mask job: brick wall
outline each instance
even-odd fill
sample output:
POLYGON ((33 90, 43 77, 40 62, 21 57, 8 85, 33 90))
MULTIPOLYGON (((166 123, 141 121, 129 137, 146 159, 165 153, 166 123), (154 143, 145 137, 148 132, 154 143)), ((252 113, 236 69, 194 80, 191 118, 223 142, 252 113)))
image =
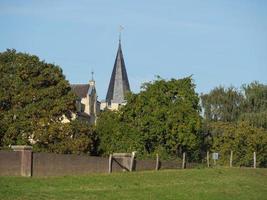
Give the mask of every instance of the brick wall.
MULTIPOLYGON (((54 176, 73 175, 77 175, 93 173, 108 173, 109 159, 105 157, 98 157, 83 155, 56 154, 56 153, 33 153, 32 155, 31 176, 54 176)), ((0 151, 0 175, 15 176, 19 176, 21 175, 26 176, 21 172, 23 171, 22 156, 23 153, 18 151, 0 151)), ((151 170, 155 170, 156 166, 156 160, 150 159, 152 160, 135 160, 134 165, 134 170, 138 171, 151 170)), ((182 167, 181 161, 159 161, 159 169, 176 169, 182 167)), ((112 163, 112 172, 128 171, 127 167, 124 166, 126 164, 119 158, 115 158, 112 163)), ((187 168, 191 168, 194 164, 187 163, 187 168)), ((129 163, 126 163, 128 167, 129 163)))
POLYGON ((101 172, 102 173, 107 173, 108 171, 108 158, 88 156, 84 155, 70 155, 47 153, 34 153, 33 156, 33 176, 46 176, 69 175, 75 175, 93 173, 101 172))
POLYGON ((19 176, 21 173, 21 156, 20 152, 6 151, 0 151, 0 175, 15 176, 19 176))

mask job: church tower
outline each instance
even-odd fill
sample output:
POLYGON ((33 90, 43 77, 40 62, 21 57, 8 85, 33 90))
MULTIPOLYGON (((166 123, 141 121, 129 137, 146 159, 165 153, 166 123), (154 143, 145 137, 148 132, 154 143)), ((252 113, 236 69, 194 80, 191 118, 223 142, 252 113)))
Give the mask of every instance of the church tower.
POLYGON ((121 45, 121 41, 119 38, 119 44, 117 52, 116 57, 111 76, 107 93, 105 103, 106 105, 100 107, 106 107, 109 109, 113 110, 117 110, 118 109, 120 105, 124 105, 126 104, 126 100, 125 100, 127 91, 128 92, 130 92, 130 87, 123 55, 121 45))

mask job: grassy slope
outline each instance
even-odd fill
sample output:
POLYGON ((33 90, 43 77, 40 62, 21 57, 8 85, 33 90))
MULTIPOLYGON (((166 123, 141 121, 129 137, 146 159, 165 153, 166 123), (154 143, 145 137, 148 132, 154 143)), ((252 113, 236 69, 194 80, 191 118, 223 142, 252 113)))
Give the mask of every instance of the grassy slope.
POLYGON ((0 177, 0 199, 54 199, 74 200, 91 199, 162 199, 201 199, 205 200, 218 199, 225 200, 232 199, 249 200, 258 199, 262 200, 267 199, 267 169, 188 169, 184 170, 171 170, 152 172, 116 173, 111 175, 105 174, 97 174, 85 176, 52 177, 44 178, 33 178, 11 177, 0 177))

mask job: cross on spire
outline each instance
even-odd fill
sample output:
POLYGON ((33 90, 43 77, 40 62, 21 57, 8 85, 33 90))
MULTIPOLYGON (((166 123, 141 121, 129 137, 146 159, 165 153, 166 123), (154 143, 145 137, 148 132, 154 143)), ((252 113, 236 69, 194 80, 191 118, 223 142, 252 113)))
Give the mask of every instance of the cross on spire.
POLYGON ((121 24, 119 27, 119 43, 121 43, 121 34, 124 29, 124 28, 121 24))
POLYGON ((92 69, 91 74, 91 80, 94 81, 94 71, 92 69))

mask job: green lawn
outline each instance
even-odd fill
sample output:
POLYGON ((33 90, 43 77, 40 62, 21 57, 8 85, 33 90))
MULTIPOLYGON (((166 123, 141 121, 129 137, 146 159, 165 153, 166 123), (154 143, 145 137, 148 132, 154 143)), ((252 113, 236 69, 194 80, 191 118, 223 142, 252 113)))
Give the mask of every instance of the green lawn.
POLYGON ((267 169, 232 169, 220 168, 218 169, 195 169, 154 171, 126 173, 102 174, 98 174, 83 176, 49 177, 34 178, 12 177, 0 177, 0 199, 7 200, 24 199, 22 200, 41 199, 79 200, 88 199, 112 199, 116 200, 125 199, 140 199, 144 200, 149 199, 175 199, 179 200, 186 199, 197 199, 206 200, 217 199, 226 200, 230 199, 239 200, 262 200, 267 199, 267 169))

